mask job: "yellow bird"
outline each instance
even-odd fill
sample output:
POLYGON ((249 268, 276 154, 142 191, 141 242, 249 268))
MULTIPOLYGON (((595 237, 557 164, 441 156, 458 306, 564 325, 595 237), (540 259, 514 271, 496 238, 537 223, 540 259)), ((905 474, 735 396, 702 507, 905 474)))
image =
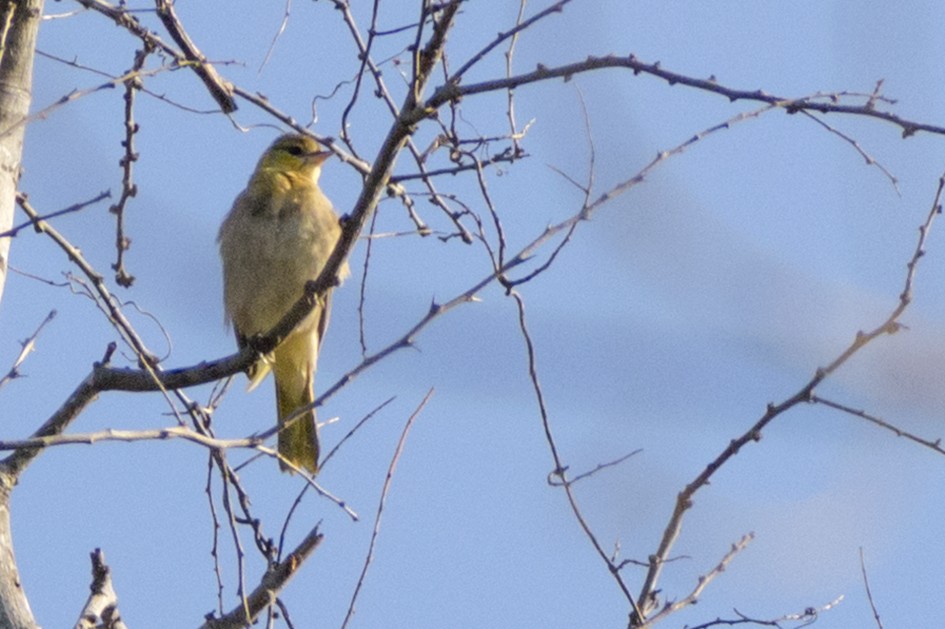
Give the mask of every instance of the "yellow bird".
MULTIPOLYGON (((332 153, 323 150, 315 140, 300 134, 287 134, 277 139, 262 156, 244 191, 239 194, 220 228, 218 239, 223 266, 225 310, 228 322, 232 322, 240 348, 253 336, 270 331, 302 295, 305 283, 319 275, 338 240, 342 229, 331 203, 318 186, 321 165, 332 153)), ((277 348, 249 370, 250 391, 272 370, 275 380, 279 427, 278 450, 285 459, 314 474, 318 471, 319 447, 315 410, 307 410, 285 425, 285 421, 298 410, 314 402, 313 384, 320 344, 329 321, 330 293, 310 314, 277 348)), ((339 279, 346 277, 350 271, 345 263, 339 274, 339 279)), ((280 461, 282 471, 292 469, 280 461)))

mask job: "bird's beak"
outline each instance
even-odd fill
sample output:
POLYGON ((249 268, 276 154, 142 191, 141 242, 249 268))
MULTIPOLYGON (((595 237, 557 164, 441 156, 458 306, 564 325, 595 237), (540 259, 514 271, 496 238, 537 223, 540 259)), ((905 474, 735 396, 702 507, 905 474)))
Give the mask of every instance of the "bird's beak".
POLYGON ((318 151, 306 154, 306 162, 315 166, 319 166, 330 157, 334 154, 330 151, 326 150, 324 151, 318 151))

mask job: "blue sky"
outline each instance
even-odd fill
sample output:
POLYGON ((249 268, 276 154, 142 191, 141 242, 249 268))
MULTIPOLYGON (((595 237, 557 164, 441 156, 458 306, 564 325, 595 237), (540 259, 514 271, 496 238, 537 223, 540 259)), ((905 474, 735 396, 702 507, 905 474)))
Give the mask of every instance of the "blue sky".
MULTIPOLYGON (((659 166, 646 180, 583 223, 550 270, 521 288, 558 447, 574 474, 642 447, 642 453, 575 486, 584 513, 602 544, 641 561, 654 551, 678 491, 766 409, 793 394, 862 330, 877 326, 897 303, 909 257, 945 166, 945 139, 922 134, 904 141, 893 125, 832 114, 822 119, 850 137, 899 179, 899 191, 844 140, 801 116, 774 111, 712 135, 659 166)), ((319 416, 340 418, 321 433, 331 445, 378 404, 395 397, 326 467, 318 479, 363 516, 354 524, 331 502, 307 496, 289 531, 294 541, 320 520, 326 540, 283 595, 299 627, 339 627, 362 565, 384 476, 404 423, 430 389, 436 391, 414 425, 393 481, 374 558, 351 627, 625 627, 627 605, 570 513, 563 493, 545 483, 552 465, 530 383, 514 302, 492 286, 481 297, 434 322, 409 349, 379 363, 330 400, 319 416)), ((664 623, 675 627, 742 613, 767 619, 844 599, 818 621, 826 627, 864 627, 873 622, 860 574, 859 548, 865 553, 872 591, 886 626, 930 626, 945 613, 936 585, 942 582, 945 459, 854 418, 819 406, 800 406, 777 420, 699 492, 662 579, 662 595, 679 599, 749 530, 757 537, 707 589, 699 604, 664 623)), ((903 118, 941 124, 945 111, 939 3, 576 2, 521 36, 514 60, 519 72, 605 54, 630 54, 686 75, 790 97, 847 91, 870 92, 879 78, 903 118)), ((73 624, 87 594, 90 550, 104 548, 128 624, 139 627, 194 626, 216 605, 204 449, 176 441, 52 447, 24 474, 13 496, 14 548, 37 621, 50 628, 73 624)), ((112 290, 161 322, 173 345, 150 318, 125 308, 149 345, 170 369, 229 354, 235 347, 223 324, 216 228, 276 131, 271 117, 243 101, 234 119, 252 130, 241 133, 224 116, 188 112, 141 94, 136 108, 139 194, 128 206, 128 264, 136 285, 112 290)), ((591 154, 580 103, 586 104, 598 194, 632 176, 661 151, 755 106, 617 69, 516 90, 518 120, 534 121, 524 142, 530 158, 488 176, 513 251, 580 208, 581 193, 554 170, 584 181, 591 154)), ((283 3, 181 1, 176 8, 194 40, 229 79, 307 122, 314 94, 326 95, 356 71, 348 35, 330 3, 297 1, 267 66, 259 69, 283 17, 283 3)), ((920 266, 906 332, 877 340, 818 390, 826 398, 869 411, 927 439, 942 436, 945 292, 945 245, 935 225, 920 266)), ((52 308, 59 312, 23 368, 26 376, 1 390, 7 437, 27 436, 78 384, 116 335, 90 300, 13 273, 0 304, 0 365, 11 363, 20 345, 52 308)), ((27 129, 22 187, 41 213, 120 187, 122 90, 102 90, 54 111, 27 129)), ((366 284, 366 339, 373 352, 402 335, 431 305, 459 294, 490 272, 483 248, 408 236, 376 240, 366 284)), ((97 14, 84 13, 42 24, 39 49, 117 75, 130 67, 136 41, 97 14)), ((331 328, 319 363, 318 386, 327 387, 360 361, 357 309, 366 248, 361 241, 351 261, 353 276, 335 295, 331 328)), ((161 397, 107 393, 70 426, 70 433, 173 425, 161 397)), ((519 2, 467 3, 448 45, 453 69, 514 23, 519 2)), ((261 459, 240 472, 267 531, 275 536, 302 483, 261 459)), ((238 437, 267 428, 275 420, 271 384, 247 395, 238 380, 213 418, 219 436, 238 437)), ((104 203, 54 222, 108 278, 114 255, 113 220, 104 203)), ((49 240, 25 230, 11 243, 13 267, 57 282, 72 267, 49 240)), ((45 58, 36 59, 34 111, 103 79, 45 58)), ((350 121, 360 155, 372 158, 391 118, 368 93, 350 121)), ((505 100, 500 94, 464 101, 461 128, 467 135, 505 132, 505 100)), ((197 79, 180 70, 146 79, 146 87, 196 109, 214 108, 197 79)), ((335 160, 326 165, 321 184, 341 213, 357 198, 359 175, 335 160)), ((348 91, 319 102, 317 132, 336 137, 348 91)), ((382 2, 380 26, 393 29, 416 19, 415 2, 382 2)), ((225 530, 221 537, 226 609, 235 605, 235 552, 225 530)), ((389 199, 379 205, 378 232, 410 229, 403 208, 389 199)), ((503 75, 501 49, 469 72, 468 83, 503 75)), ((457 178, 437 184, 484 209, 472 180, 457 178)), ((450 228, 441 214, 420 202, 419 209, 435 230, 450 228)), ((644 573, 630 568, 624 577, 635 592, 644 573)), ((396 66, 387 63, 384 77, 400 91, 396 66)), ((253 584, 261 567, 253 556, 246 579, 253 584)), ((427 146, 434 132, 421 127, 417 144, 427 146)), ((69 11, 69 3, 48 3, 47 12, 69 11)), ((144 12, 139 17, 160 32, 158 20, 144 12)), ((205 403, 209 387, 188 392, 205 403)), ((396 172, 413 172, 405 154, 396 172)))

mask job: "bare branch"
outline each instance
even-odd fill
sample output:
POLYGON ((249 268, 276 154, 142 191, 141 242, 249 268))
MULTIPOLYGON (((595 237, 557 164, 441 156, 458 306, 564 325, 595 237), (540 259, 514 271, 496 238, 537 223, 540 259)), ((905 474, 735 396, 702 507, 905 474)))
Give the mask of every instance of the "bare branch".
POLYGON ((740 90, 721 85, 713 78, 699 79, 663 69, 658 62, 651 64, 644 63, 632 55, 621 57, 610 55, 603 57, 589 57, 582 61, 555 67, 547 67, 540 65, 532 72, 504 78, 464 85, 452 80, 435 90, 426 103, 428 109, 435 110, 446 103, 476 94, 500 90, 506 90, 532 83, 561 78, 567 80, 576 75, 608 68, 630 69, 635 75, 644 74, 660 78, 672 86, 678 84, 721 95, 733 102, 739 100, 760 102, 783 109, 790 114, 802 111, 825 113, 840 113, 883 120, 901 128, 903 137, 908 137, 920 131, 945 136, 945 127, 908 120, 886 111, 877 110, 875 106, 876 98, 870 98, 864 105, 844 105, 833 99, 819 100, 815 97, 796 99, 768 94, 762 90, 740 90))
POLYGON ((142 84, 139 75, 148 56, 154 49, 146 42, 144 47, 136 52, 132 68, 126 75, 131 77, 124 81, 125 91, 123 98, 125 102, 124 119, 125 138, 122 142, 124 154, 119 163, 122 168, 122 189, 118 202, 109 208, 109 212, 116 216, 116 242, 117 258, 111 269, 116 271, 116 283, 126 288, 132 285, 135 278, 124 269, 124 254, 130 246, 130 239, 125 235, 124 228, 125 209, 129 200, 137 194, 137 187, 133 181, 133 166, 139 157, 135 149, 134 138, 140 128, 134 119, 135 94, 142 84))
POLYGON ((451 81, 458 83, 468 70, 484 58, 499 45, 506 41, 511 40, 510 47, 514 49, 514 41, 518 34, 527 29, 537 22, 555 13, 561 13, 565 7, 572 0, 560 0, 526 20, 522 20, 522 13, 524 9, 524 3, 520 6, 520 10, 516 25, 507 31, 499 33, 495 39, 479 51, 452 75, 451 81))
POLYGON ((602 547, 583 515, 578 505, 570 483, 566 481, 566 469, 559 454, 550 424, 550 420, 538 376, 536 352, 526 322, 524 301, 517 291, 512 289, 509 294, 515 301, 518 309, 520 332, 525 343, 530 381, 537 402, 546 439, 554 464, 552 475, 559 477, 573 514, 598 555, 605 564, 628 602, 634 614, 642 616, 640 608, 620 574, 620 569, 602 547))
POLYGON ((15 237, 22 230, 28 227, 35 227, 38 221, 44 221, 75 212, 79 211, 112 196, 110 191, 103 191, 91 199, 79 203, 75 203, 63 209, 38 216, 34 219, 26 221, 4 232, 0 233, 0 238, 15 237))
POLYGON ((708 629, 712 627, 746 625, 772 627, 779 629, 785 629, 785 623, 800 623, 797 628, 809 626, 818 620, 821 613, 832 609, 841 603, 844 598, 842 595, 835 600, 820 607, 807 607, 803 611, 771 619, 762 619, 749 616, 736 609, 732 610, 738 617, 733 619, 726 619, 720 618, 686 628, 689 629, 708 629))
POLYGON ((274 51, 276 45, 279 39, 285 31, 290 17, 291 11, 292 0, 286 0, 283 16, 279 27, 270 44, 263 61, 260 66, 258 72, 261 74, 263 70, 268 63, 274 51))
POLYGON ((36 341, 40 333, 45 326, 55 318, 57 312, 53 309, 39 325, 30 337, 21 342, 21 349, 8 373, 3 376, 0 380, 0 389, 11 381, 21 376, 19 369, 28 356, 35 348, 36 341))
POLYGON ((118 598, 112 584, 110 569, 105 562, 103 552, 97 548, 91 554, 93 580, 90 587, 91 594, 74 629, 127 629, 118 609, 118 598))
POLYGON ((732 545, 730 550, 714 568, 708 573, 699 577, 696 587, 685 598, 673 603, 667 603, 662 610, 647 620, 647 624, 654 624, 666 617, 686 607, 696 604, 705 588, 724 571, 737 554, 744 550, 754 538, 754 533, 748 533, 737 542, 732 545))
POLYGON ((347 612, 341 627, 345 628, 353 616, 357 599, 365 580, 368 569, 372 561, 377 538, 379 534, 382 516, 397 464, 402 454, 410 430, 415 420, 426 405, 434 392, 431 388, 408 419, 402 431, 387 471, 378 506, 367 554, 359 577, 350 601, 347 612))
POLYGON ((934 440, 930 440, 919 437, 909 432, 895 426, 884 420, 861 409, 857 409, 829 400, 817 395, 812 395, 810 402, 821 404, 866 420, 886 430, 890 431, 899 436, 929 448, 940 454, 945 454, 945 449, 942 445, 942 438, 937 438, 934 440))
POLYGON ((884 629, 878 610, 875 604, 869 584, 865 562, 863 548, 859 547, 859 554, 861 571, 863 578, 864 586, 871 609, 878 629, 884 629))
POLYGON ((135 353, 143 366, 147 367, 156 365, 157 361, 154 356, 146 347, 131 325, 124 316, 105 284, 101 276, 86 260, 80 251, 46 221, 40 219, 39 215, 29 203, 25 194, 18 194, 17 202, 25 213, 29 216, 38 232, 46 234, 57 244, 92 283, 96 294, 105 308, 109 318, 124 340, 135 353))
POLYGON ((241 629, 256 619, 261 612, 274 602, 279 593, 297 572, 322 541, 324 537, 317 524, 284 560, 273 565, 266 571, 257 587, 245 599, 245 607, 240 605, 218 619, 212 614, 208 615, 201 629, 241 629))
MULTIPOLYGON (((919 227, 919 237, 912 257, 907 264, 907 272, 898 304, 881 324, 868 333, 858 332, 849 346, 826 367, 817 369, 813 377, 791 397, 777 405, 769 404, 765 413, 750 429, 729 444, 701 473, 678 494, 674 510, 668 522, 657 550, 651 557, 651 564, 638 599, 645 605, 654 600, 656 589, 664 562, 680 533, 684 515, 692 505, 694 495, 708 483, 718 469, 739 452, 742 447, 751 442, 760 440, 763 429, 773 420, 798 404, 811 401, 815 388, 870 342, 881 336, 894 333, 900 329, 899 319, 911 302, 912 288, 919 259, 923 256, 926 239, 935 217, 941 212, 941 199, 945 183, 945 174, 940 178, 931 208, 924 223, 919 227)), ((631 627, 642 626, 646 621, 644 616, 635 615, 631 620, 631 627)))
POLYGON ((598 464, 592 469, 577 475, 573 478, 565 480, 561 475, 553 473, 549 475, 548 483, 553 486, 561 486, 565 484, 573 485, 580 481, 590 477, 605 469, 619 465, 642 451, 642 449, 636 449, 613 460, 598 464))
MULTIPOLYGON (((891 173, 882 163, 873 158, 870 154, 865 151, 857 140, 838 130, 808 111, 801 111, 804 115, 830 132, 841 138, 852 146, 864 159, 867 165, 875 166, 884 174, 898 194, 901 198, 901 193, 898 183, 898 178, 891 173)), ((868 101, 866 107, 871 106, 868 101)))

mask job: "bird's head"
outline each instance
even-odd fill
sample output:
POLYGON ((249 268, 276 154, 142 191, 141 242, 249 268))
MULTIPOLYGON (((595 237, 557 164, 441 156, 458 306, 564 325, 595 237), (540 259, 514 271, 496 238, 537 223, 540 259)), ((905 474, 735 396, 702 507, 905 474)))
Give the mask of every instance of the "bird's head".
POLYGON ((263 155, 256 170, 273 170, 288 173, 296 173, 312 177, 314 181, 318 179, 322 163, 332 155, 331 151, 324 150, 315 140, 307 136, 299 134, 287 134, 278 138, 263 155))

